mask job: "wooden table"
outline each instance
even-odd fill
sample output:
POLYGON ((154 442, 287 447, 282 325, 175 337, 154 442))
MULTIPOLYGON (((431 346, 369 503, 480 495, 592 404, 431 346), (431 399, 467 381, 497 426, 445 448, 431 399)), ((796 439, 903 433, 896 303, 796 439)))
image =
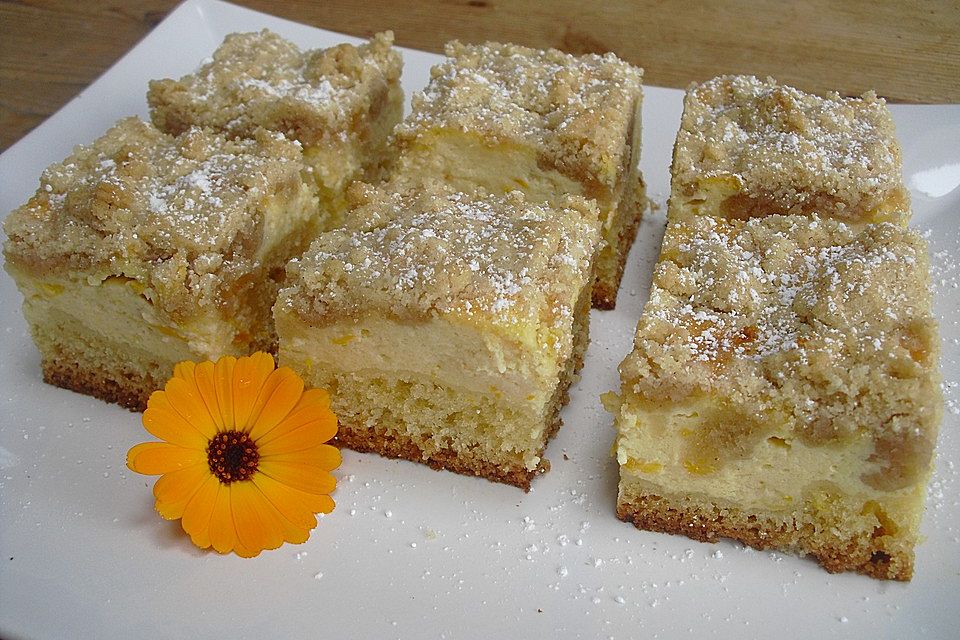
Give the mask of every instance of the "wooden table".
MULTIPOLYGON (((239 4, 301 22, 356 35, 369 35, 379 30, 392 29, 399 45, 440 52, 444 41, 457 38, 467 41, 494 39, 541 47, 552 46, 574 53, 611 51, 645 68, 645 83, 676 88, 722 73, 770 75, 806 90, 858 94, 871 88, 894 102, 960 102, 960 4, 955 0, 924 2, 807 0, 801 4, 771 0, 733 0, 725 2, 602 1, 578 0, 427 0, 421 1, 363 0, 237 0, 239 4)), ((177 4, 177 0, 110 1, 0 0, 0 152, 15 142, 79 92, 155 26, 177 4)))

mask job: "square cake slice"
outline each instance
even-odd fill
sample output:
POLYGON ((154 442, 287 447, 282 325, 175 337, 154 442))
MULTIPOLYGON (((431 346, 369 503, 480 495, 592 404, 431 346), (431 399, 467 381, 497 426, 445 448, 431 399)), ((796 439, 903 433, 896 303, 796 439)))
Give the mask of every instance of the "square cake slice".
POLYGON ((288 260, 306 248, 316 231, 316 187, 302 178, 307 171, 299 146, 276 133, 262 131, 252 139, 229 140, 194 128, 174 138, 135 118, 123 120, 90 146, 80 146, 65 160, 44 171, 37 194, 6 218, 5 266, 24 296, 23 311, 42 358, 43 377, 47 382, 136 409, 143 409, 151 392, 163 387, 177 361, 276 349, 271 310, 288 260))
POLYGON ((387 154, 387 136, 403 114, 403 93, 399 82, 403 59, 392 46, 392 32, 379 33, 361 46, 345 44, 326 49, 303 50, 267 29, 257 33, 230 34, 212 56, 197 71, 178 80, 167 79, 151 81, 148 97, 153 123, 163 131, 176 135, 194 126, 206 127, 230 136, 251 137, 259 127, 279 132, 303 145, 305 157, 319 186, 320 206, 330 217, 327 227, 339 224, 344 208, 344 190, 355 179, 377 179, 387 154))
POLYGON ((560 424, 559 411, 568 399, 567 389, 582 364, 587 343, 593 258, 600 239, 595 203, 573 195, 554 205, 530 202, 520 193, 478 197, 431 186, 403 193, 378 190, 352 216, 371 225, 322 233, 300 260, 292 261, 274 311, 280 340, 280 362, 300 372, 308 384, 329 389, 339 421, 338 441, 349 448, 413 461, 528 489, 532 478, 549 467, 543 451, 560 424))
POLYGON ((906 580, 913 574, 914 552, 942 409, 938 369, 938 333, 932 316, 925 242, 914 232, 892 223, 849 226, 837 220, 803 216, 771 216, 743 221, 697 215, 669 223, 649 300, 637 328, 634 350, 621 364, 621 393, 616 403, 617 457, 620 467, 618 517, 643 529, 682 534, 701 541, 729 537, 758 548, 810 554, 831 571, 856 571, 878 578, 906 580))
POLYGON ((681 124, 674 150, 669 216, 706 213, 740 219, 771 214, 816 214, 840 219, 850 223, 892 222, 905 225, 910 215, 909 193, 902 184, 901 149, 896 139, 893 121, 884 101, 871 92, 859 98, 842 98, 835 94, 822 97, 752 76, 721 76, 690 88, 686 93, 681 124))
POLYGON ((447 60, 433 68, 428 88, 414 97, 412 113, 395 129, 399 158, 391 180, 403 186, 426 179, 444 181, 463 191, 479 189, 498 195, 520 188, 531 201, 547 200, 562 194, 582 195, 597 200, 602 224, 603 245, 599 254, 593 302, 597 308, 614 308, 625 261, 647 202, 638 166, 641 143, 642 71, 611 54, 574 56, 554 50, 538 50, 507 44, 464 45, 454 41, 446 46, 447 60))

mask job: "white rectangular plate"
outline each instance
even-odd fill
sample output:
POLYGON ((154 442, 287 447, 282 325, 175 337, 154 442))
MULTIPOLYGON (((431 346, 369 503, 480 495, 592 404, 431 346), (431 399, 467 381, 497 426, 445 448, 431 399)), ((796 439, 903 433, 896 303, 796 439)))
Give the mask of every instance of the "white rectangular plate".
MULTIPOLYGON (((514 488, 348 451, 338 475, 337 507, 301 546, 288 545, 250 560, 196 550, 175 522, 164 521, 153 512, 152 479, 127 472, 124 464, 127 448, 148 438, 134 413, 42 383, 38 355, 19 311, 21 298, 8 275, 0 275, 0 636, 6 638, 316 638, 679 637, 740 638, 798 634, 809 637, 947 637, 960 625, 960 506, 957 499, 958 415, 960 276, 960 106, 893 106, 915 208, 914 227, 929 230, 937 313, 942 323, 947 405, 914 580, 908 584, 881 582, 855 575, 829 575, 810 560, 750 550, 734 543, 700 544, 682 537, 642 532, 615 519, 617 464, 610 454, 614 433, 611 416, 602 410, 598 395, 618 387, 616 366, 629 349, 663 231, 671 149, 680 118, 682 91, 646 88, 642 167, 660 211, 645 217, 615 312, 593 312, 592 341, 583 374, 564 413, 565 425, 546 453, 554 464, 527 495, 514 488)), ((182 5, 116 65, 66 107, 0 157, 0 211, 7 213, 31 196, 43 167, 66 156, 73 145, 92 141, 123 115, 147 115, 144 96, 148 79, 187 74, 231 32, 270 28, 308 48, 357 40, 210 0, 191 0, 182 5)), ((404 50, 406 94, 423 87, 437 55, 404 50)))

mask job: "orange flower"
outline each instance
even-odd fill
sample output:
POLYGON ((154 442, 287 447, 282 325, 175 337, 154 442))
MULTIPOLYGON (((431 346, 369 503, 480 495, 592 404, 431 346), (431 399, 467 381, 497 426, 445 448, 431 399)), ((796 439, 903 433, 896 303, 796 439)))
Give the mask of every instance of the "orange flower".
POLYGON ((152 393, 142 419, 147 431, 164 442, 147 442, 134 446, 127 455, 127 467, 138 473, 161 476, 154 485, 155 507, 165 519, 178 519, 196 546, 246 557, 257 556, 261 550, 278 548, 284 542, 303 543, 317 523, 315 513, 329 513, 335 506, 330 494, 337 484, 330 472, 339 466, 342 457, 336 448, 325 443, 337 433, 337 419, 329 407, 329 395, 323 389, 304 390, 303 380, 287 366, 276 369, 271 355, 260 352, 245 358, 224 357, 215 362, 180 362, 163 390, 152 393))

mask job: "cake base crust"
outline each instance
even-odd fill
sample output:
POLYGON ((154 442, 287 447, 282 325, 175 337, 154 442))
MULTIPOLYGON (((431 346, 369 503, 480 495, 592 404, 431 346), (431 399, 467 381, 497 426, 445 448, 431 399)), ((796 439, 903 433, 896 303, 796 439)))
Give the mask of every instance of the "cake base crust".
POLYGON ((591 295, 588 287, 580 296, 574 318, 574 339, 572 352, 566 362, 548 409, 548 425, 542 450, 538 454, 541 459, 537 467, 531 470, 522 465, 498 464, 468 451, 458 451, 448 447, 430 447, 433 453, 425 453, 424 443, 404 434, 390 433, 383 427, 370 428, 341 421, 335 441, 339 445, 359 452, 374 453, 390 458, 403 459, 427 465, 436 470, 445 470, 466 475, 481 477, 491 481, 512 485, 529 492, 532 479, 550 470, 550 462, 542 457, 547 446, 562 425, 561 410, 570 401, 569 389, 583 365, 586 350, 589 344, 589 305, 591 295))
MULTIPOLYGON (((341 424, 335 440, 336 444, 359 452, 372 453, 391 458, 402 459, 427 465, 438 471, 444 470, 466 475, 481 477, 491 481, 512 485, 528 492, 533 478, 548 471, 550 467, 549 461, 543 459, 536 469, 530 471, 521 465, 509 466, 496 464, 466 452, 460 452, 450 449, 441 449, 427 455, 420 443, 410 437, 397 434, 391 434, 379 429, 356 428, 349 425, 341 424)), ((549 432, 548 441, 554 436, 562 422, 558 415, 549 432)))
POLYGON ((715 505, 708 508, 694 504, 677 504, 657 495, 645 494, 624 499, 622 495, 617 505, 617 517, 643 530, 682 535, 703 542, 716 542, 720 537, 733 539, 760 550, 789 550, 814 557, 828 572, 835 573, 853 571, 875 578, 908 581, 912 578, 914 560, 912 548, 896 548, 885 543, 894 541, 884 535, 862 534, 844 538, 817 531, 810 525, 795 520, 791 523, 734 508, 721 508, 715 505))
POLYGON ((547 446, 562 425, 561 410, 569 401, 569 388, 582 365, 587 342, 587 330, 584 326, 577 334, 578 340, 564 375, 553 396, 549 412, 550 424, 547 430, 543 448, 539 453, 541 460, 537 467, 531 470, 522 465, 498 464, 468 451, 458 451, 451 448, 433 448, 433 452, 427 454, 421 441, 406 435, 386 432, 383 428, 367 428, 340 422, 335 443, 362 453, 374 453, 391 458, 402 459, 425 464, 438 471, 445 470, 466 475, 481 477, 491 481, 512 485, 529 492, 532 479, 550 470, 550 462, 542 457, 547 446))
POLYGON ((148 400, 153 391, 163 387, 163 381, 157 382, 146 378, 134 371, 119 371, 112 375, 103 370, 86 370, 71 362, 44 360, 42 364, 43 379, 46 383, 79 393, 91 396, 110 403, 114 403, 137 413, 146 410, 148 400))
POLYGON ((425 464, 436 470, 445 470, 466 475, 481 477, 491 481, 512 485, 529 492, 533 478, 550 470, 550 462, 542 457, 547 446, 562 425, 561 410, 569 401, 569 387, 577 377, 576 373, 582 368, 584 356, 588 342, 588 311, 582 301, 578 306, 582 309, 577 318, 574 348, 561 379, 553 395, 548 413, 550 417, 543 448, 538 454, 541 458, 539 465, 531 471, 522 465, 498 464, 466 451, 432 447, 433 453, 426 454, 421 442, 403 434, 389 433, 383 428, 368 428, 341 422, 335 441, 339 445, 361 452, 378 454, 385 457, 402 459, 425 464))

